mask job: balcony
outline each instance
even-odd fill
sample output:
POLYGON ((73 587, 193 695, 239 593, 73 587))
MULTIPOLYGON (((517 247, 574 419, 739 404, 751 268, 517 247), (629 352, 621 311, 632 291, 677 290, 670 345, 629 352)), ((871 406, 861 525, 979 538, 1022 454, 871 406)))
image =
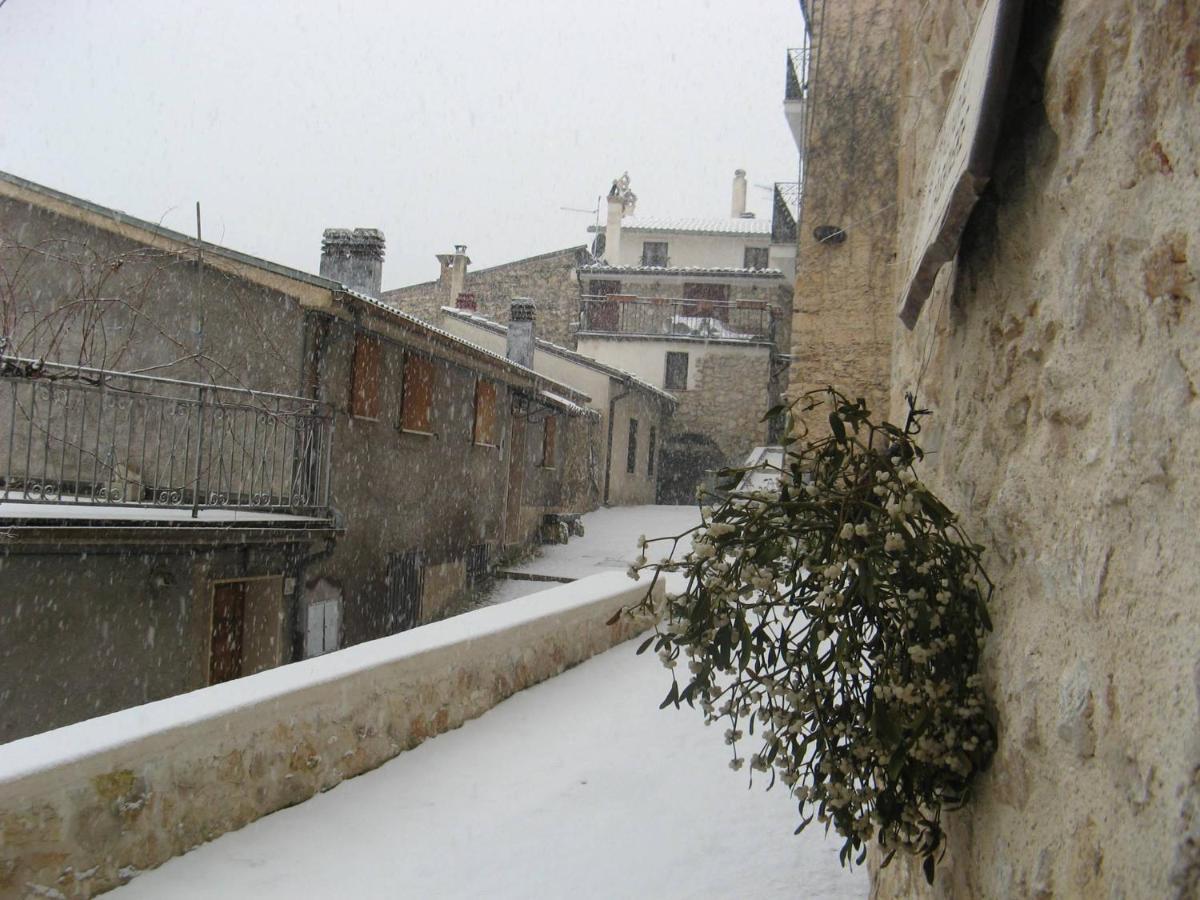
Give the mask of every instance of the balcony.
POLYGON ((796 182, 778 182, 774 184, 771 240, 772 244, 784 244, 795 245, 797 238, 797 224, 799 220, 800 194, 800 184, 796 182))
POLYGON ((774 342, 776 310, 764 301, 743 300, 725 301, 693 299, 641 298, 629 295, 586 295, 581 298, 581 320, 579 333, 615 335, 676 337, 764 342, 774 342))
POLYGON ((811 113, 809 69, 811 55, 809 47, 788 49, 787 56, 784 107, 784 112, 802 160, 806 150, 807 123, 811 113))
MULTIPOLYGON (((245 511, 328 518, 332 414, 328 406, 300 397, 0 356, 0 499, 11 516, 14 505, 54 505, 56 518, 98 518, 99 506, 182 512, 173 518, 200 518, 200 511, 245 511)), ((48 510, 40 508, 38 516, 45 519, 48 510)))

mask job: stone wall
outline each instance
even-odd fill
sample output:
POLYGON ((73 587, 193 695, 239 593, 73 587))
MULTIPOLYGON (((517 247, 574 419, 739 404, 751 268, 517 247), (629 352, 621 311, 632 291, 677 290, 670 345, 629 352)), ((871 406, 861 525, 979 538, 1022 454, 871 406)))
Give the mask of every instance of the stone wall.
MULTIPOLYGON (((237 535, 182 538, 174 534, 154 542, 144 534, 136 537, 95 528, 73 530, 74 537, 66 537, 61 529, 40 529, 40 539, 24 535, 0 543, 0 743, 200 688, 209 683, 213 582, 276 577, 294 582, 300 560, 311 548, 298 536, 296 545, 247 542, 239 546, 237 535), (202 546, 207 541, 228 546, 202 546)), ((284 603, 279 631, 290 638, 295 628, 293 603, 284 603)), ((281 659, 292 659, 291 640, 276 649, 281 659)))
POLYGON ((728 464, 739 465, 754 447, 765 444, 767 439, 767 424, 760 421, 769 407, 769 385, 770 355, 766 353, 723 353, 716 350, 697 357, 697 381, 695 390, 673 392, 680 403, 672 422, 672 436, 693 432, 710 437, 720 449, 728 464))
MULTIPOLYGON (((798 228, 797 265, 788 396, 796 398, 808 391, 832 385, 851 397, 863 396, 874 410, 887 409, 893 307, 892 286, 894 255, 896 168, 894 99, 897 94, 895 17, 902 4, 892 0, 848 0, 819 5, 813 18, 812 113, 805 164, 804 199, 798 228), (817 242, 813 230, 827 225, 843 230, 844 241, 817 242)), ((823 415, 811 420, 802 417, 803 425, 819 433, 828 430, 823 415)))
MULTIPOLYGON (((1200 224, 1200 160, 1196 133, 1200 80, 1200 6, 1194 0, 1129 4, 1115 0, 1064 0, 1056 4, 1028 4, 991 185, 968 225, 957 266, 945 268, 914 332, 896 331, 891 412, 900 416, 903 391, 915 389, 934 413, 922 438, 932 453, 921 476, 958 512, 974 538, 988 547, 987 565, 998 586, 984 672, 999 726, 999 751, 972 804, 949 817, 949 852, 930 891, 915 867, 900 859, 874 877, 874 897, 1194 897, 1200 894, 1200 633, 1196 461, 1200 456, 1200 325, 1196 309, 1200 224)), ((902 29, 900 247, 908 246, 923 167, 981 3, 938 1, 907 8, 902 29)))
MULTIPOLYGON (((463 291, 475 294, 478 313, 504 325, 509 322, 509 302, 516 296, 532 297, 536 302, 537 330, 540 338, 568 347, 574 347, 574 327, 579 318, 579 282, 576 267, 586 248, 579 246, 466 273, 463 291)), ((387 291, 382 295, 385 301, 430 322, 439 322, 441 306, 454 306, 455 298, 450 296, 449 274, 441 280, 387 291)))
POLYGON ((12 743, 0 747, 0 895, 83 898, 108 890, 206 841, 324 791, 486 711, 515 692, 550 677, 634 635, 644 624, 622 618, 615 626, 605 624, 615 611, 642 598, 648 585, 631 583, 624 573, 609 572, 372 643, 12 743))

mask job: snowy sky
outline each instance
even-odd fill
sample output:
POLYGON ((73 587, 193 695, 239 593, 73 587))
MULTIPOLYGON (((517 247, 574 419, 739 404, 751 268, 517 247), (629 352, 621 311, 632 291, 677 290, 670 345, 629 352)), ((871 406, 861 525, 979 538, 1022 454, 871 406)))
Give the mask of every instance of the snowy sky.
POLYGON ((770 194, 751 185, 796 179, 797 156, 782 113, 786 48, 799 42, 804 23, 796 0, 323 0, 6 0, 0 8, 0 169, 193 234, 196 199, 203 207, 205 238, 308 271, 317 271, 324 227, 378 227, 388 236, 384 288, 437 276, 435 254, 466 243, 475 268, 588 241, 589 216, 559 207, 592 208, 616 175, 628 168, 643 215, 726 215, 733 168, 749 170, 751 210, 767 215, 770 194))
POLYGON ((390 0, 92 0, 6 0, 0 8, 0 169, 193 234, 195 202, 202 203, 205 238, 308 271, 317 271, 324 227, 379 227, 389 239, 384 288, 436 277, 434 254, 464 242, 476 268, 588 241, 592 216, 559 207, 592 208, 615 176, 628 169, 642 215, 727 215, 733 169, 748 169, 750 209, 768 215, 770 194, 752 185, 796 180, 797 156, 782 113, 786 47, 798 44, 803 26, 798 0, 390 0))

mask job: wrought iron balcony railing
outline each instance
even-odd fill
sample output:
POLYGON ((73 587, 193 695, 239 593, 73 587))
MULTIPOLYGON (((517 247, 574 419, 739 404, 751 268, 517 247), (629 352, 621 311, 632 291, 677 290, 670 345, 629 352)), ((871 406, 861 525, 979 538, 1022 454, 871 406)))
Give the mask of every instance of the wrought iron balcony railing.
POLYGON ((202 509, 280 512, 324 518, 329 515, 332 413, 327 405, 300 397, 0 356, 0 502, 192 510, 193 517, 202 509))
POLYGON ((590 333, 647 336, 690 337, 768 342, 773 342, 775 337, 775 309, 766 302, 746 300, 724 301, 696 299, 641 298, 630 295, 611 294, 607 295, 586 295, 581 298, 580 333, 590 333))
POLYGON ((809 87, 809 72, 810 50, 807 46, 802 48, 792 48, 787 51, 787 66, 785 88, 785 101, 801 101, 807 99, 809 87))
POLYGON ((794 244, 797 239, 797 224, 799 220, 800 186, 799 182, 775 182, 774 187, 771 238, 772 243, 794 244))

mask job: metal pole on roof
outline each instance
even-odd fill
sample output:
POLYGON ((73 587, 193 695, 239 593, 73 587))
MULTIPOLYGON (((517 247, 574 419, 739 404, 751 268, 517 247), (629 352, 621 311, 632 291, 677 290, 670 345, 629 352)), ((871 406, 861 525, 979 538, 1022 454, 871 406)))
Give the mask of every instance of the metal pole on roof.
POLYGON ((197 289, 196 294, 193 298, 193 307, 195 311, 197 325, 195 343, 195 351, 197 355, 202 354, 204 347, 204 331, 205 321, 203 301, 203 270, 202 247, 201 215, 200 202, 196 200, 196 221, 197 243, 196 249, 197 277, 197 289))

